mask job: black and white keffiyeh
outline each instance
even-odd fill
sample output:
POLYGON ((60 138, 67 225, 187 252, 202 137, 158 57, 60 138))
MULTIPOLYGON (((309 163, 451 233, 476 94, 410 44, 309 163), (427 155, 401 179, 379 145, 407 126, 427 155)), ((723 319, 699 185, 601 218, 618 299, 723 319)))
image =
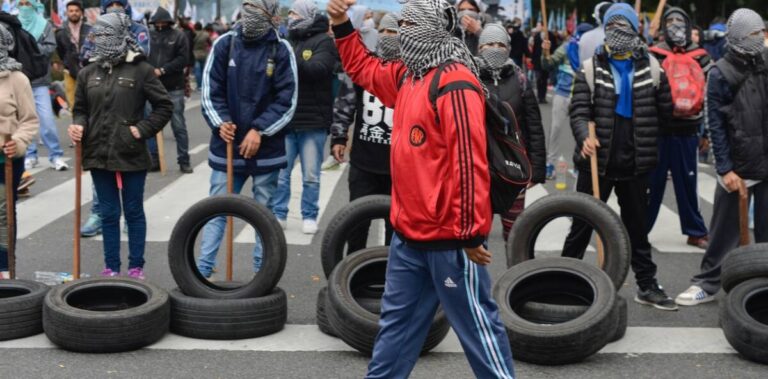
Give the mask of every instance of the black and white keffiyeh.
POLYGON ((131 23, 131 19, 124 13, 109 13, 99 16, 92 30, 92 34, 94 38, 94 48, 91 60, 96 62, 103 67, 109 69, 123 61, 129 52, 141 53, 141 49, 130 31, 131 23))
POLYGON ((407 69, 407 75, 417 79, 423 78, 429 70, 449 61, 457 62, 466 65, 479 79, 479 73, 476 65, 469 50, 458 38, 453 37, 452 33, 458 23, 456 9, 444 0, 410 0, 404 5, 401 16, 404 23, 400 29, 401 57, 407 69))
POLYGON ((22 69, 22 65, 14 59, 9 56, 9 52, 14 48, 15 42, 12 34, 6 29, 4 25, 0 23, 0 72, 5 71, 19 71, 22 69))
MULTIPOLYGON (((392 61, 400 59, 400 43, 398 35, 382 35, 380 33, 378 39, 376 55, 386 61, 392 61)), ((399 28, 398 21, 399 15, 394 13, 388 13, 380 19, 379 30, 382 31, 398 32, 399 28)))
POLYGON ((269 31, 277 28, 278 24, 275 19, 274 16, 278 10, 278 4, 277 0, 244 0, 242 10, 240 22, 242 26, 243 39, 250 41, 257 40, 266 35, 269 31))
POLYGON ((760 55, 764 48, 764 38, 763 33, 752 34, 765 29, 765 25, 760 15, 750 9, 742 8, 733 12, 728 21, 726 39, 728 44, 728 48, 739 54, 750 57, 755 57, 760 55))
POLYGON ((606 26, 612 24, 615 26, 606 29, 605 45, 610 49, 611 54, 620 55, 634 52, 644 46, 644 45, 637 31, 635 31, 629 22, 622 16, 617 15, 613 17, 606 22, 606 26))

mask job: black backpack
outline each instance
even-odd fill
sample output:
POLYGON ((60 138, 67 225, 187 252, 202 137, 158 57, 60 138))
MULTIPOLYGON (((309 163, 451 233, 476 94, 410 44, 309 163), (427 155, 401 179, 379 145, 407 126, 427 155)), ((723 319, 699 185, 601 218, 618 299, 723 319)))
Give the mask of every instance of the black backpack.
MULTIPOLYGON (((532 168, 514 110, 507 102, 497 99, 494 94, 490 99, 486 99, 485 104, 486 115, 485 122, 487 138, 487 154, 491 183, 490 194, 493 214, 504 214, 511 209, 518 196, 530 183, 532 176, 532 168)), ((453 62, 448 62, 440 65, 430 84, 429 95, 434 112, 438 114, 436 102, 442 92, 457 89, 456 83, 452 83, 443 88, 438 88, 441 76, 446 67, 453 62)), ((458 85, 477 91, 484 97, 483 90, 465 82, 458 85)))
POLYGON ((12 16, 2 11, 0 18, 0 22, 4 22, 8 29, 13 35, 15 42, 14 49, 8 54, 13 58, 22 64, 22 72, 32 81, 48 75, 48 69, 49 59, 40 52, 36 41, 32 35, 23 29, 16 19, 12 16), (6 18, 11 16, 13 20, 6 18))

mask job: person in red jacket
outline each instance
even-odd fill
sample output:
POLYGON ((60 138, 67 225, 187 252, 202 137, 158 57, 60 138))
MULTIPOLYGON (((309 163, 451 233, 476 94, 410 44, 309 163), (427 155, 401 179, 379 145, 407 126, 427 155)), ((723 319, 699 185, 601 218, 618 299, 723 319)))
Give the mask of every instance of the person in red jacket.
POLYGON ((346 10, 355 0, 330 0, 328 6, 338 49, 345 70, 352 80, 394 110, 391 151, 392 201, 390 220, 395 231, 390 248, 379 331, 366 378, 406 378, 415 364, 435 313, 440 304, 460 340, 475 375, 484 378, 513 378, 513 364, 508 337, 498 315, 498 307, 490 295, 490 277, 485 267, 492 259, 484 245, 491 226, 490 179, 486 154, 485 109, 485 90, 478 79, 477 68, 469 51, 452 33, 457 24, 456 10, 443 0, 410 0, 404 5, 400 25, 401 61, 386 62, 369 53, 346 15, 346 10), (439 71, 438 96, 434 102, 429 98, 430 85, 439 71))

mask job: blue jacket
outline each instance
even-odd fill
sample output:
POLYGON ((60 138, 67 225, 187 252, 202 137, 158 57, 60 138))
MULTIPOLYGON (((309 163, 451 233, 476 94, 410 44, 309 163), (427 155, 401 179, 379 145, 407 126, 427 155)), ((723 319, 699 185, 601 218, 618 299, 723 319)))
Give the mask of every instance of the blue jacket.
POLYGON ((715 156, 715 168, 719 175, 723 175, 733 170, 734 165, 731 159, 730 141, 726 116, 721 109, 729 104, 734 96, 729 85, 718 68, 714 66, 709 73, 707 84, 706 115, 706 124, 712 144, 712 149, 715 156))
POLYGON ((285 151, 284 130, 293 117, 296 108, 298 91, 298 70, 292 47, 287 41, 279 38, 276 32, 269 33, 255 42, 245 42, 240 35, 242 27, 238 26, 233 30, 223 35, 214 42, 203 73, 202 112, 212 131, 208 164, 215 170, 226 171, 226 144, 219 136, 219 126, 226 121, 236 124, 234 168, 236 173, 251 175, 261 174, 286 167, 287 159, 285 151), (257 156, 247 160, 240 155, 237 147, 251 128, 262 133, 262 141, 257 156), (271 59, 274 63, 270 73, 268 66, 271 59))

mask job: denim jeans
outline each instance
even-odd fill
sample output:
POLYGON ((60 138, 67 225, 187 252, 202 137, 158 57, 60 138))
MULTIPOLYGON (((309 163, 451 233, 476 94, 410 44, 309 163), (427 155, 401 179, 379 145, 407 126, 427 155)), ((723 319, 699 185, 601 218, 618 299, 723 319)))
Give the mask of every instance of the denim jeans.
MULTIPOLYGON (((39 120, 40 127, 39 128, 40 136, 44 144, 48 148, 49 161, 52 162, 56 159, 63 156, 63 151, 60 146, 58 133, 55 122, 49 90, 47 86, 33 87, 36 110, 39 120)), ((28 146, 26 156, 28 158, 38 158, 37 139, 33 139, 28 146)))
POLYGON ((303 187, 301 205, 301 212, 303 220, 317 220, 319 209, 320 174, 322 161, 324 157, 323 151, 327 134, 327 129, 314 129, 310 130, 289 131, 286 135, 285 140, 288 166, 280 171, 277 190, 270 203, 270 207, 278 219, 286 220, 289 212, 288 205, 291 193, 291 173, 298 155, 302 169, 303 187))
POLYGON ((195 62, 194 71, 195 69, 196 88, 197 90, 201 90, 202 86, 202 75, 203 71, 206 61, 205 59, 201 60, 196 60, 195 62))
MULTIPOLYGON (((218 217, 209 221, 202 230, 201 254, 198 263, 198 269, 201 275, 209 278, 216 264, 216 259, 223 237, 226 226, 226 217, 218 217)), ((253 183, 252 188, 253 197, 258 203, 266 206, 270 198, 275 192, 279 170, 261 175, 252 176, 253 183)), ((210 195, 226 194, 226 172, 214 170, 210 180, 210 195)), ((262 246, 260 237, 257 232, 255 246, 253 252, 253 272, 259 272, 262 262, 262 246)), ((249 176, 234 174, 233 193, 240 193, 249 176)))
POLYGON ((105 259, 105 266, 115 272, 120 272, 120 223, 121 211, 125 213, 125 218, 128 226, 129 268, 143 268, 146 237, 146 219, 143 207, 143 198, 147 171, 131 172, 121 172, 122 190, 118 188, 117 172, 102 170, 90 170, 93 182, 100 201, 99 209, 102 220, 103 240, 105 259))
MULTIPOLYGON (((13 159, 13 177, 14 199, 14 207, 18 199, 17 189, 24 171, 24 159, 13 159)), ((0 249, 0 271, 8 271, 7 246, 2 246, 0 249)), ((5 192, 5 176, 0 174, 0 191, 5 192)), ((6 211, 4 200, 1 208, 4 215, 6 211)), ((18 212, 14 212, 15 220, 13 221, 18 221, 18 212)), ((15 232, 19 231, 17 226, 15 232)), ((5 217, 3 218, 7 224, 5 217)), ((19 224, 15 222, 15 226, 19 224)), ((7 228, 5 230, 7 233, 7 228)))
MULTIPOLYGON (((171 122, 172 130, 176 141, 177 155, 177 162, 179 165, 184 164, 190 164, 189 149, 189 139, 184 115, 185 111, 185 95, 184 90, 177 90, 168 92, 174 107, 171 122)), ((153 160, 157 161, 158 157, 157 139, 153 138, 148 138, 147 143, 148 147, 152 156, 153 160)), ((148 103, 145 113, 150 113, 152 108, 148 103)))

